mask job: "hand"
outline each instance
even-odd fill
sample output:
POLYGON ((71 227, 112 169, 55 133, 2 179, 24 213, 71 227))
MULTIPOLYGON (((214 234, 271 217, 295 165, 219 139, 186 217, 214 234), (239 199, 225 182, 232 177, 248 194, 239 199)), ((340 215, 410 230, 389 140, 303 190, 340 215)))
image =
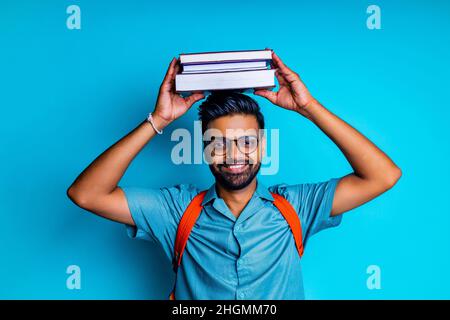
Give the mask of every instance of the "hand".
POLYGON ((204 98, 206 96, 201 92, 197 92, 183 98, 175 92, 175 75, 178 73, 179 65, 176 58, 173 58, 170 64, 163 81, 160 87, 159 94, 154 111, 152 113, 154 119, 158 119, 160 129, 181 116, 196 102, 204 98))
POLYGON ((279 83, 279 90, 276 92, 264 89, 255 90, 254 94, 264 97, 274 104, 286 109, 296 111, 308 118, 308 106, 315 101, 302 81, 298 74, 293 71, 283 63, 281 59, 277 56, 275 52, 272 52, 272 66, 276 68, 275 74, 279 83))

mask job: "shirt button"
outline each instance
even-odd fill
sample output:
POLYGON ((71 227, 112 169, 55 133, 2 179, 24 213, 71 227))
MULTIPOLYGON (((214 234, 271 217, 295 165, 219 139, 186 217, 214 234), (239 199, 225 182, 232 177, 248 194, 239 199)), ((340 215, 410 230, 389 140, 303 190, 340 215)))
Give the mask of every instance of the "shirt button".
POLYGON ((240 293, 239 294, 240 298, 244 298, 245 296, 246 295, 242 292, 240 293))
POLYGON ((239 231, 240 229, 240 225, 239 225, 235 227, 235 231, 239 231))

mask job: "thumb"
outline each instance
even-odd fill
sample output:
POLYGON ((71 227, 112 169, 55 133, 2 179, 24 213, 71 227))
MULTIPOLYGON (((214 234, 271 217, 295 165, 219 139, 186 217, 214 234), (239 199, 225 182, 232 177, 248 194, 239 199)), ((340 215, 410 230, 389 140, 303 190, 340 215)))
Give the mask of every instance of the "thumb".
POLYGON ((275 103, 277 99, 277 93, 266 89, 262 89, 258 90, 255 90, 254 93, 256 95, 261 96, 267 99, 271 102, 275 104, 275 103))
POLYGON ((195 93, 188 96, 189 97, 184 98, 186 103, 188 107, 190 107, 196 102, 204 98, 205 97, 203 93, 195 93))

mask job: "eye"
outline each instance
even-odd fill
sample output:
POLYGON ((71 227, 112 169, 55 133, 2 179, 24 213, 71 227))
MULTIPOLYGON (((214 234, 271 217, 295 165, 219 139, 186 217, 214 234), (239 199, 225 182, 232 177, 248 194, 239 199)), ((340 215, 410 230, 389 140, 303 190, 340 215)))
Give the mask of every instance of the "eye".
POLYGON ((220 148, 224 146, 224 145, 223 141, 214 141, 214 145, 216 148, 220 148))
POLYGON ((241 142, 245 147, 254 146, 257 140, 255 137, 251 136, 244 136, 243 138, 242 136, 241 142))
POLYGON ((213 147, 216 149, 221 149, 225 148, 225 142, 223 138, 218 137, 214 137, 214 139, 212 141, 213 147))

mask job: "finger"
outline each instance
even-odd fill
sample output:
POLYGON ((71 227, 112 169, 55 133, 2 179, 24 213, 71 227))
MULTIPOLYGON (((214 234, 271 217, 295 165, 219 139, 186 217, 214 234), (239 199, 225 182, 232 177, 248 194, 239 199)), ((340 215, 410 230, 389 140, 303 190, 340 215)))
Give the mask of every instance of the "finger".
POLYGON ((272 54, 273 60, 281 76, 289 83, 299 80, 299 76, 282 62, 282 61, 275 52, 272 54))
POLYGON ((176 60, 173 72, 171 75, 171 79, 175 79, 176 74, 178 74, 180 67, 180 66, 177 60, 176 60))
POLYGON ((276 77, 280 85, 280 86, 288 84, 287 83, 287 82, 279 72, 278 68, 277 70, 276 68, 275 75, 276 77))
POLYGON ((272 51, 272 59, 270 61, 272 68, 278 68, 278 64, 276 60, 275 59, 275 53, 276 52, 272 51))
POLYGON ((288 84, 288 82, 284 77, 284 72, 280 71, 282 67, 288 69, 293 73, 281 60, 275 53, 273 49, 266 47, 265 49, 267 50, 271 50, 272 54, 272 59, 269 61, 271 69, 276 69, 275 74, 280 85, 284 85, 288 84))
POLYGON ((169 79, 170 83, 169 91, 172 91, 170 92, 175 93, 175 82, 176 76, 178 73, 180 68, 180 64, 179 66, 178 61, 176 61, 174 69, 172 75, 171 73, 171 78, 169 79))
POLYGON ((170 90, 172 86, 172 82, 176 73, 175 74, 176 66, 176 62, 177 62, 176 58, 173 58, 170 63, 167 71, 163 80, 162 85, 161 83, 161 88, 166 91, 170 91, 170 90))
POLYGON ((175 66, 176 62, 176 58, 174 56, 170 62, 164 78, 164 82, 165 81, 171 78, 174 71, 175 66))
POLYGON ((280 57, 274 52, 272 54, 272 59, 277 68, 279 68, 284 72, 293 72, 288 66, 284 64, 280 57))
POLYGON ((187 106, 190 107, 196 102, 204 98, 206 96, 202 93, 194 93, 190 95, 189 96, 184 98, 185 101, 187 106))
POLYGON ((280 82, 280 85, 285 85, 292 84, 292 83, 300 81, 300 80, 299 76, 295 73, 287 73, 283 72, 280 68, 277 68, 277 70, 275 73, 276 76, 278 81, 280 82))
POLYGON ((277 100, 277 92, 272 91, 265 89, 257 89, 259 90, 255 90, 254 93, 256 95, 261 96, 267 99, 271 102, 275 104, 277 100))

